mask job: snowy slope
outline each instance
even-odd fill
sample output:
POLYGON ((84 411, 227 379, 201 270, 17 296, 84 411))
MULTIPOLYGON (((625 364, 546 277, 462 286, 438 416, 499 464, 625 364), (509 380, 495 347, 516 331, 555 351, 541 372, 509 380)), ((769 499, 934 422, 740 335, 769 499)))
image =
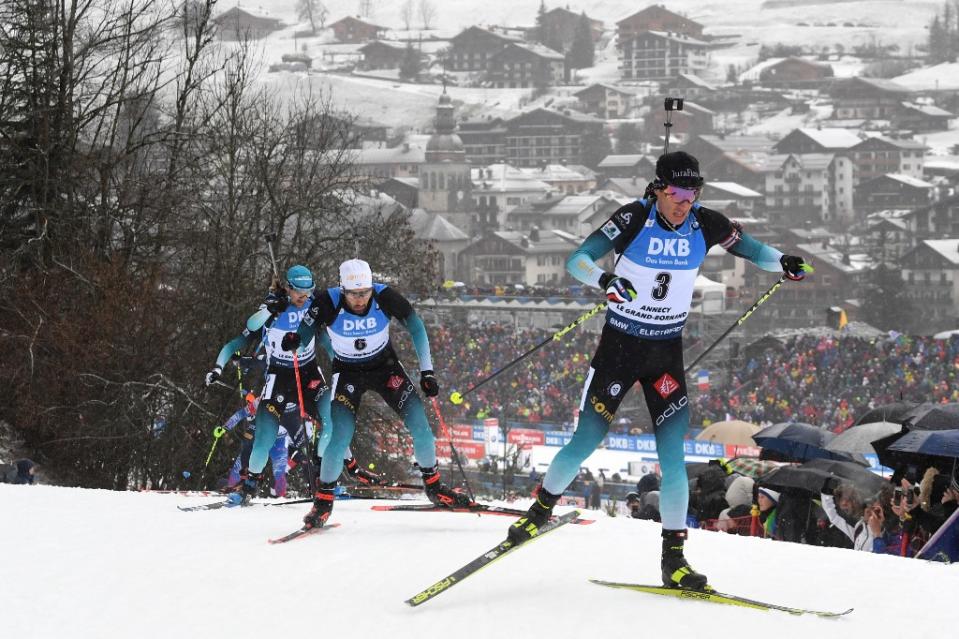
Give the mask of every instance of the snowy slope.
POLYGON ((183 513, 174 506, 202 498, 59 488, 0 485, 0 567, 0 627, 5 637, 52 638, 306 637, 325 636, 416 638, 447 635, 461 639, 512 636, 577 637, 708 637, 720 629, 762 633, 775 629, 777 637, 938 637, 955 622, 955 593, 959 591, 959 567, 694 531, 686 555, 722 589, 786 604, 827 609, 857 608, 843 620, 828 620, 675 600, 603 588, 587 583, 589 577, 650 582, 658 579, 659 528, 656 524, 592 513, 599 521, 591 526, 568 526, 493 565, 420 608, 410 609, 403 601, 502 539, 509 519, 495 516, 370 512, 370 501, 338 502, 332 518, 343 526, 284 546, 269 546, 265 539, 295 529, 306 505, 183 513))

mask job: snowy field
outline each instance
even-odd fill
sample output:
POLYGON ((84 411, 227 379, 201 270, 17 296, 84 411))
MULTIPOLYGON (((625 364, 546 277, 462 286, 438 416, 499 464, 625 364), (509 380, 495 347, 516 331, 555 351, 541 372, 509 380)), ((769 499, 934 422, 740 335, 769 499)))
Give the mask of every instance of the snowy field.
POLYGON ((959 567, 692 530, 686 556, 720 589, 777 603, 831 610, 856 609, 839 621, 743 609, 602 588, 588 583, 588 578, 654 583, 658 580, 659 526, 652 523, 586 512, 599 520, 590 526, 567 526, 500 561, 415 610, 402 602, 501 540, 510 518, 446 513, 371 513, 369 501, 337 502, 332 519, 342 526, 280 547, 265 541, 295 528, 307 505, 184 513, 175 505, 204 502, 204 498, 0 484, 0 567, 0 627, 5 638, 215 638, 343 636, 399 639, 519 637, 682 637, 753 634, 803 638, 944 637, 955 627, 959 567))

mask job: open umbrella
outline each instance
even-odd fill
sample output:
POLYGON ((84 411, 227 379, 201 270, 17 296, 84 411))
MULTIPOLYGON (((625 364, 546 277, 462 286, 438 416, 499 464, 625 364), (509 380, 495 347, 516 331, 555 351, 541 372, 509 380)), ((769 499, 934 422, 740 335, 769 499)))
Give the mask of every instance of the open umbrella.
POLYGON ((758 479, 779 467, 786 465, 786 463, 769 460, 761 460, 756 458, 746 457, 738 457, 727 461, 727 467, 733 471, 743 475, 758 479))
POLYGON ((826 445, 836 436, 832 433, 806 423, 796 422, 786 422, 772 425, 760 431, 753 436, 754 441, 761 447, 779 452, 799 462, 817 458, 837 459, 849 461, 853 460, 866 464, 865 460, 861 455, 827 450, 826 445))
POLYGON ((959 457, 959 429, 951 430, 925 431, 917 430, 908 432, 889 446, 889 450, 910 453, 954 459, 959 457))
POLYGON ((903 416, 903 424, 907 425, 911 430, 942 430, 959 429, 959 404, 955 403, 947 404, 922 404, 903 416))
POLYGON ((901 424, 905 415, 920 406, 918 402, 902 401, 899 401, 888 404, 881 405, 869 410, 856 421, 856 425, 877 422, 888 422, 901 424))
POLYGON ((839 478, 845 482, 851 483, 861 490, 866 495, 877 493, 883 486, 887 484, 888 480, 855 463, 836 460, 815 459, 803 463, 801 467, 823 470, 831 475, 839 478))
POLYGON ((764 475, 759 481, 760 485, 781 489, 790 488, 802 490, 814 495, 818 495, 827 479, 831 477, 837 477, 844 483, 852 483, 865 494, 876 494, 887 481, 854 463, 833 460, 815 459, 798 466, 784 466, 764 475))
POLYGON ((897 423, 879 421, 877 422, 863 423, 852 427, 838 435, 826 445, 826 449, 833 451, 867 454, 876 454, 877 452, 872 443, 873 442, 894 433, 899 433, 902 429, 901 425, 897 423))
POLYGON ((729 445, 750 446, 756 446, 752 436, 761 429, 753 424, 739 420, 732 420, 713 423, 696 436, 696 440, 710 441, 729 445))

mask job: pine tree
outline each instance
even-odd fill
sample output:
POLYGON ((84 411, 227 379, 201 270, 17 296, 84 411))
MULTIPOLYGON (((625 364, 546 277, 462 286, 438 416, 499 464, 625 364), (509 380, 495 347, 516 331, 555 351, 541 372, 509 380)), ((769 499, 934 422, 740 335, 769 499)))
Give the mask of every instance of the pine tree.
POLYGON ((864 318, 866 322, 882 330, 895 330, 907 333, 911 327, 916 313, 913 305, 906 295, 906 284, 902 278, 899 270, 881 262, 869 276, 864 298, 864 318))
POLYGON ((616 153, 621 154, 636 154, 641 152, 642 136, 640 131, 635 123, 627 122, 620 125, 617 130, 616 153))
POLYGON ((592 29, 588 18, 584 12, 579 18, 574 35, 569 56, 569 61, 572 68, 579 69, 592 67, 594 63, 594 45, 592 37, 592 29))
POLYGON ((541 0, 536 19, 536 25, 534 29, 534 32, 531 39, 545 45, 546 39, 546 30, 545 15, 546 13, 545 0, 541 0))
POLYGON ((413 47, 411 42, 408 42, 399 66, 399 78, 406 80, 414 80, 418 77, 420 70, 420 56, 416 49, 413 47))

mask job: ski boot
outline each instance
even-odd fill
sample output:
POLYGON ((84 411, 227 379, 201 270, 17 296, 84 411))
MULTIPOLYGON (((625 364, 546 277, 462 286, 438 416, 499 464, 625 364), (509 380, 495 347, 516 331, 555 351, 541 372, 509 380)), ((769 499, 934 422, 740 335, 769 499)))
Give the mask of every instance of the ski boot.
POLYGON ((514 544, 518 545, 538 535, 540 527, 549 521, 553 508, 560 496, 549 493, 540 484, 534 492, 535 500, 525 515, 512 524, 508 532, 508 540, 514 544))
POLYGON ((320 483, 318 488, 314 494, 313 507, 303 519, 304 525, 304 529, 309 529, 321 527, 325 524, 332 512, 335 495, 336 482, 331 482, 327 483, 320 483))
POLYGON ((344 461, 344 466, 347 473, 359 483, 368 486, 378 486, 384 483, 382 477, 361 467, 354 458, 350 458, 344 461))
POLYGON ((430 501, 435 505, 439 507, 454 508, 464 508, 474 504, 466 494, 451 489, 442 482, 436 466, 429 468, 421 468, 425 491, 430 501))
POLYGON ((240 473, 240 482, 233 488, 233 492, 228 495, 227 500, 231 506, 248 506, 252 498, 256 496, 258 489, 258 483, 262 477, 262 473, 252 473, 245 469, 240 473))
POLYGON ((684 542, 687 537, 687 530, 664 530, 662 532, 663 541, 661 565, 663 582, 665 587, 706 592, 714 590, 708 584, 706 576, 696 572, 687 562, 683 553, 684 542))

